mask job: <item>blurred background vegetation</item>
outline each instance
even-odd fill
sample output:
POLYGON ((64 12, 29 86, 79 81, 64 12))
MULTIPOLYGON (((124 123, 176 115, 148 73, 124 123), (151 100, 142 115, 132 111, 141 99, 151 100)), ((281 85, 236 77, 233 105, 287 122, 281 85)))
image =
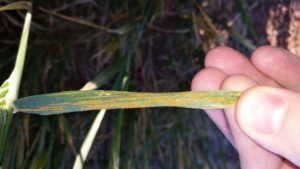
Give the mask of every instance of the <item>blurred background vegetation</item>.
MULTIPOLYGON (((192 77, 202 67, 205 54, 209 49, 218 46, 230 46, 249 56, 256 46, 267 44, 284 47, 296 54, 300 53, 298 32, 300 13, 300 4, 295 1, 234 0, 230 1, 224 0, 61 0, 43 1, 33 0, 33 19, 20 97, 37 94, 70 90, 79 90, 84 84, 100 74, 97 79, 101 81, 101 89, 157 92, 178 91, 189 91, 192 77)), ((180 168, 239 168, 238 156, 234 149, 202 110, 195 110, 171 108, 154 108, 120 111, 107 111, 91 151, 85 164, 85 168, 180 168)), ((8 155, 4 159, 4 168, 72 168, 76 155, 97 112, 87 112, 45 117, 17 114, 14 118, 7 148, 8 155)), ((25 15, 25 11, 0 12, 0 83, 8 77, 13 67, 25 15)), ((4 5, 13 1, 1 0, 0 5, 4 5)))

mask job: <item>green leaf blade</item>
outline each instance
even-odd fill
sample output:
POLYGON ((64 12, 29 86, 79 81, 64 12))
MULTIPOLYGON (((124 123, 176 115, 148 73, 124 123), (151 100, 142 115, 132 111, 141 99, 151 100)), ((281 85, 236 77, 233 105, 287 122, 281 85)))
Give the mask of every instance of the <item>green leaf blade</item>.
POLYGON ((220 108, 225 108, 233 105, 240 96, 240 92, 234 91, 200 91, 168 93, 143 93, 135 92, 94 90, 92 91, 73 91, 39 95, 24 98, 16 100, 14 104, 16 111, 44 115, 57 114, 69 112, 73 112, 103 109, 116 109, 135 108, 158 107, 177 107, 203 109, 220 108))

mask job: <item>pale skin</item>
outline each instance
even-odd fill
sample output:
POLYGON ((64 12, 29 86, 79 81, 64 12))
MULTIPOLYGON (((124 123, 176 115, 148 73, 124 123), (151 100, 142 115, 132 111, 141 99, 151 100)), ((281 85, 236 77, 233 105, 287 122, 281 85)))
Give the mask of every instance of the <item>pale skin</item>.
POLYGON ((232 144, 238 151, 242 169, 291 169, 300 168, 300 57, 292 54, 283 49, 267 46, 263 46, 255 50, 252 55, 250 60, 245 57, 240 53, 233 49, 225 47, 219 47, 211 50, 207 55, 205 59, 205 68, 199 71, 192 80, 192 90, 235 90, 244 91, 236 105, 230 108, 219 110, 206 110, 207 114, 216 124, 232 144))

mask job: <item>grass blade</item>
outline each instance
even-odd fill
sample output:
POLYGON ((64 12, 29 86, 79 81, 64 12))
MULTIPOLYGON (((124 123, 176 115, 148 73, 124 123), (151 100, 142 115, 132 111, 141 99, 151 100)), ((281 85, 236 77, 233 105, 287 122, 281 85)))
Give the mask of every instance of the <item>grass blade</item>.
POLYGON ((39 9, 44 12, 48 13, 55 16, 59 17, 68 21, 83 25, 89 27, 105 31, 108 33, 116 34, 121 35, 125 33, 127 31, 124 29, 120 28, 115 30, 107 28, 103 26, 96 24, 92 22, 87 21, 83 19, 77 18, 72 17, 60 14, 46 9, 40 7, 39 9))
POLYGON ((90 150, 92 144, 93 144, 96 134, 97 133, 103 118, 105 114, 106 110, 101 110, 97 115, 93 122, 92 126, 91 126, 89 131, 80 149, 80 154, 77 155, 76 158, 73 168, 74 169, 79 169, 83 168, 83 163, 86 159, 90 150))
POLYGON ((31 3, 27 1, 21 1, 12 3, 9 4, 4 6, 0 6, 0 11, 13 10, 23 10, 21 9, 31 10, 31 3))
POLYGON ((57 114, 69 112, 85 111, 90 110, 107 109, 130 108, 160 107, 178 107, 203 109, 216 108, 223 108, 228 107, 234 104, 240 95, 240 92, 234 91, 201 91, 169 93, 144 93, 134 92, 112 91, 93 90, 95 91, 73 91, 39 95, 19 99, 14 102, 15 111, 45 115, 57 114))
POLYGON ((98 88, 99 88, 105 84, 115 76, 116 76, 116 74, 122 70, 124 66, 124 59, 117 59, 119 60, 113 63, 96 76, 95 78, 85 84, 81 89, 82 90, 94 90, 98 88))
POLYGON ((234 38, 243 45, 250 51, 252 52, 253 51, 258 47, 256 46, 248 39, 239 33, 235 31, 230 31, 231 36, 234 38))
POLYGON ((114 136, 112 141, 111 150, 111 157, 109 163, 109 169, 119 169, 120 167, 120 155, 121 139, 122 129, 124 118, 124 111, 122 110, 120 110, 117 115, 116 122, 116 127, 114 132, 114 136))
POLYGON ((257 35, 254 29, 254 28, 253 24, 249 16, 247 11, 243 5, 243 2, 240 0, 234 0, 234 2, 237 7, 237 8, 241 14, 242 18, 242 19, 247 26, 247 27, 252 35, 253 36, 256 38, 257 38, 257 35))

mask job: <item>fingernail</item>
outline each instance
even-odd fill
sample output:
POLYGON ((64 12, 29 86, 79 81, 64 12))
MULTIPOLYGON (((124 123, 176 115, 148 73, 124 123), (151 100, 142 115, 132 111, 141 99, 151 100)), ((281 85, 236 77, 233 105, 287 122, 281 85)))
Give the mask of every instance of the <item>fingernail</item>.
POLYGON ((280 130, 285 117, 285 115, 288 109, 288 105, 287 101, 280 96, 273 93, 268 92, 264 91, 262 91, 251 94, 244 99, 241 105, 240 112, 240 118, 243 125, 250 129, 263 134, 268 134, 275 133, 280 130))

